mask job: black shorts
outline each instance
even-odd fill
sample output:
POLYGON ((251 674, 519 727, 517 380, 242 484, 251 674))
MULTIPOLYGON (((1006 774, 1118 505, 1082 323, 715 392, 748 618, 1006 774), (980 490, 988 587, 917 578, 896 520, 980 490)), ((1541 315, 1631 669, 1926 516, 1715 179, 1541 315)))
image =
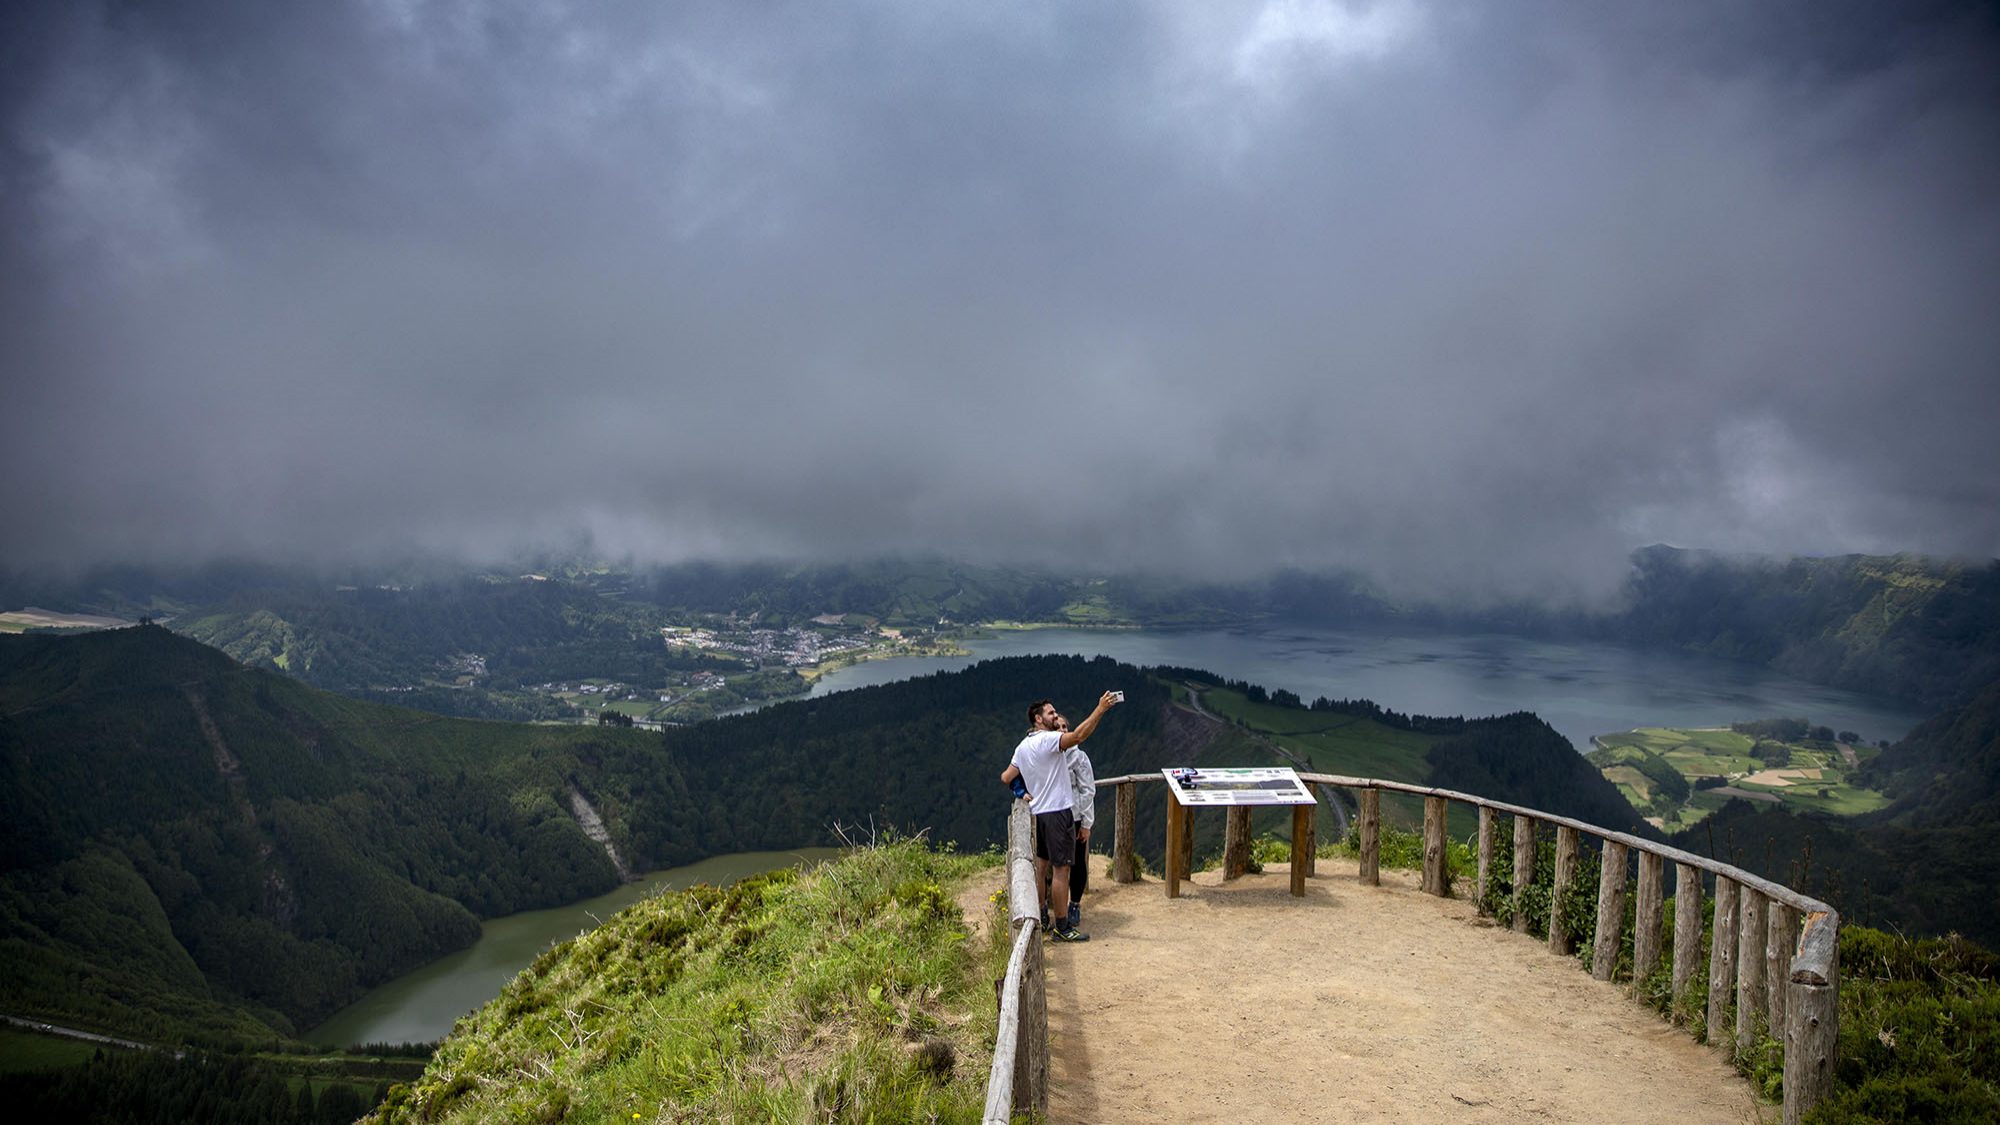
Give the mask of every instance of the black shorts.
POLYGON ((1076 840, 1074 814, 1069 808, 1035 815, 1037 834, 1036 857, 1048 860, 1053 867, 1070 867, 1074 861, 1076 840))

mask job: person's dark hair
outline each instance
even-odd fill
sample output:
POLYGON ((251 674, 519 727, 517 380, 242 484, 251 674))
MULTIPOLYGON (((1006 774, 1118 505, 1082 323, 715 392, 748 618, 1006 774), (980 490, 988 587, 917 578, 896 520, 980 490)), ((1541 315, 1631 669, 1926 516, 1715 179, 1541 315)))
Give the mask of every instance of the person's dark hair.
POLYGON ((1052 705, 1052 699, 1042 699, 1031 705, 1027 713, 1029 724, 1031 729, 1037 728, 1037 721, 1040 711, 1045 707, 1052 705))

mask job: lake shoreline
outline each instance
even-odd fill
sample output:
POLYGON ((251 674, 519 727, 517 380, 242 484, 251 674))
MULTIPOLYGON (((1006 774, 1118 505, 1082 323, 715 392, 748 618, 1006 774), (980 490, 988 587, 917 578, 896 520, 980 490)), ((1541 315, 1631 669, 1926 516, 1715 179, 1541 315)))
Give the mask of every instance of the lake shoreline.
POLYGON ((520 912, 482 921, 481 937, 468 947, 446 955, 377 986, 300 1037, 305 1041, 336 1049, 367 1043, 423 1043, 443 1038, 460 1017, 490 1001, 517 974, 551 946, 590 931, 617 912, 649 897, 701 883, 724 885, 782 867, 823 862, 845 850, 830 846, 715 855, 689 864, 645 873, 607 892, 556 907, 520 912))

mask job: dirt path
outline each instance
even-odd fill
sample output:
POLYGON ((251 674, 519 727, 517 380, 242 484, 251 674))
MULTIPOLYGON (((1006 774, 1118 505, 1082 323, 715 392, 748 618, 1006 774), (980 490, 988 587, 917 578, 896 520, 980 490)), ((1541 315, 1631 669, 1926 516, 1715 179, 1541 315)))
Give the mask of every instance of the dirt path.
POLYGON ((1053 1121, 1099 1123, 1140 1121, 1517 1122, 1750 1122, 1777 1117, 1721 1059, 1628 998, 1624 988, 1594 981, 1573 960, 1553 957, 1541 943, 1485 924, 1466 902, 1422 895, 1414 873, 1384 872, 1381 888, 1361 886, 1351 862, 1323 859, 1304 899, 1291 898, 1283 864, 1223 886, 1218 873, 1200 873, 1179 900, 1168 901, 1159 881, 1123 886, 1095 877, 1084 907, 1089 944, 1047 946, 1053 1121))

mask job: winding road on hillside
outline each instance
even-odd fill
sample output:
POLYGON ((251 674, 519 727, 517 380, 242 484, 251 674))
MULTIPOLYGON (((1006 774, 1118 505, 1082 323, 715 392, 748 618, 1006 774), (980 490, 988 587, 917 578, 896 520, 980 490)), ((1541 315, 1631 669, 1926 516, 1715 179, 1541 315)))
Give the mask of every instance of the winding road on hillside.
MULTIPOLYGON (((0 1021, 9 1026, 48 1035, 116 1046, 133 1050, 160 1051, 165 1049, 155 1045, 52 1024, 37 1020, 9 1015, 0 1015, 0 1021)), ((182 1051, 175 1050, 170 1053, 176 1058, 182 1057, 182 1051)))
MULTIPOLYGON (((1343 839, 1349 830, 1350 814, 1331 789, 1320 794, 1320 805, 1330 813, 1332 820, 1332 833, 1321 832, 1319 837, 1336 841, 1343 839)), ((1293 754, 1261 733, 1242 731, 1253 741, 1282 758, 1300 771, 1313 772, 1312 763, 1293 754)), ((1203 707, 1199 685, 1185 680, 1182 685, 1187 690, 1187 708, 1200 717, 1217 725, 1227 725, 1227 721, 1203 707)))
POLYGON ((1749 1086, 1723 1059, 1630 998, 1628 986, 1596 982, 1571 958, 1552 956, 1541 942, 1490 925, 1467 902, 1421 894, 1414 872, 1384 871, 1380 888, 1361 885, 1351 861, 1322 860, 1303 900, 1290 897, 1285 864, 1224 884, 1216 872, 1197 874, 1180 899, 1168 900, 1158 881, 1124 885, 1093 878, 1083 917, 1089 943, 1047 945, 1052 1122, 1178 1121, 1469 1122, 1755 1122, 1761 1110, 1749 1086))

